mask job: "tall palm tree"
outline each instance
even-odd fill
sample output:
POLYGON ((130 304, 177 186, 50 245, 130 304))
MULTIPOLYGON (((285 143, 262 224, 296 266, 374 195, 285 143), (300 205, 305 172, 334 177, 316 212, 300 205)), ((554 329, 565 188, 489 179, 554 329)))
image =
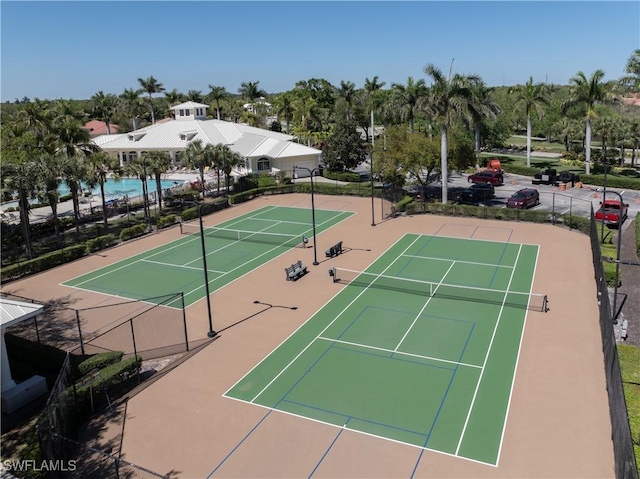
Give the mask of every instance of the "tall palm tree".
POLYGON ((56 153, 63 153, 67 156, 76 158, 80 161, 92 152, 100 150, 95 144, 90 141, 89 133, 84 129, 80 123, 74 120, 66 120, 57 125, 54 132, 57 136, 57 149, 56 153))
POLYGON ((220 113, 221 107, 221 101, 228 97, 228 93, 226 91, 225 87, 212 85, 210 83, 209 87, 211 90, 208 95, 208 101, 215 102, 216 108, 216 114, 217 120, 221 119, 220 113))
POLYGON ((145 158, 141 156, 128 163, 124 170, 124 173, 129 176, 138 178, 142 182, 143 202, 143 206, 145 218, 150 230, 151 228, 151 222, 149 202, 147 187, 147 180, 149 177, 145 158))
POLYGON ((187 164, 192 168, 196 168, 199 170, 201 181, 201 192, 204 198, 205 193, 204 174, 204 170, 207 166, 211 167, 213 162, 212 153, 210 148, 205 151, 205 147, 201 139, 197 139, 190 142, 187 147, 184 154, 184 158, 187 164))
POLYGON ((640 49, 636 49, 628 60, 625 69, 626 74, 620 81, 623 85, 627 87, 633 94, 640 93, 640 49))
MULTIPOLYGON (((106 229, 108 225, 108 220, 106 206, 105 184, 111 172, 119 175, 120 167, 118 159, 111 156, 102 150, 88 155, 86 163, 86 177, 89 185, 99 185, 100 189, 103 218, 103 223, 106 229)), ((135 176, 138 176, 135 170, 135 176)))
POLYGON ((169 106, 174 106, 186 100, 186 96, 178 91, 175 87, 174 89, 168 92, 165 92, 164 97, 169 106))
POLYGON ((155 180, 158 205, 159 211, 162 212, 162 183, 161 185, 162 176, 168 169, 171 165, 171 158, 168 153, 161 151, 152 151, 150 152, 145 152, 142 154, 145 158, 149 173, 155 180))
POLYGON ((91 97, 94 115, 105 123, 107 131, 107 134, 111 135, 110 123, 112 118, 116 111, 117 103, 117 97, 112 94, 106 94, 102 91, 99 91, 91 97))
POLYGON ((340 86, 336 91, 337 96, 343 100, 345 105, 345 111, 346 117, 348 120, 351 116, 351 111, 356 95, 356 91, 355 84, 350 81, 341 81, 340 86))
POLYGON ((494 121, 501 110, 492 95, 490 90, 483 81, 479 82, 471 85, 473 95, 473 99, 469 105, 469 110, 471 115, 475 136, 476 167, 479 167, 479 161, 481 145, 481 130, 482 126, 485 121, 494 121))
POLYGON ((554 134, 561 138, 565 146, 565 152, 569 152, 572 141, 576 138, 578 138, 581 132, 581 125, 574 119, 570 119, 566 117, 562 117, 558 122, 554 124, 552 130, 554 134))
POLYGON ((432 82, 427 98, 423 98, 420 104, 440 125, 441 131, 441 164, 442 198, 443 205, 447 203, 448 187, 448 160, 447 156, 448 144, 448 130, 458 118, 465 119, 469 124, 473 120, 469 107, 474 97, 471 85, 476 84, 482 81, 478 75, 464 75, 458 74, 452 75, 451 70, 448 78, 434 64, 428 64, 423 71, 431 78, 432 82))
POLYGON ((276 114, 278 119, 283 118, 285 121, 285 131, 287 135, 290 134, 290 125, 295 113, 295 109, 293 97, 290 92, 284 92, 276 97, 274 101, 274 106, 276 114))
MULTIPOLYGON (((364 88, 366 95, 367 101, 371 114, 371 122, 372 136, 375 137, 374 124, 374 113, 380 106, 382 102, 382 98, 378 93, 386 84, 386 82, 378 82, 378 77, 376 74, 371 81, 368 77, 365 79, 364 88)), ((368 133, 367 135, 367 142, 368 140, 368 133)))
POLYGON ((589 78, 580 70, 570 81, 570 96, 562 105, 562 111, 564 115, 572 106, 581 106, 586 108, 585 150, 585 173, 590 175, 591 153, 592 119, 596 117, 595 105, 599 103, 606 103, 614 101, 610 87, 602 81, 605 74, 603 70, 596 70, 589 78))
POLYGON ((58 158, 53 155, 43 152, 36 162, 36 173, 41 190, 41 193, 47 201, 51 209, 57 246, 62 248, 62 239, 60 231, 60 225, 57 208, 59 200, 59 194, 58 189, 62 181, 63 173, 62 165, 58 158))
POLYGON ((408 77, 406 87, 405 85, 393 83, 392 87, 394 99, 403 120, 409 122, 410 132, 414 133, 414 124, 415 116, 418 111, 418 105, 426 95, 428 90, 424 79, 420 79, 416 81, 412 77, 408 77))
POLYGON ((242 156, 238 153, 232 150, 228 145, 218 144, 216 147, 221 151, 222 155, 222 169, 225 175, 226 185, 226 195, 229 195, 230 181, 231 172, 234 168, 243 164, 243 160, 242 156))
POLYGON ((66 183, 72 196, 72 203, 74 212, 74 216, 76 236, 77 239, 80 234, 80 221, 79 194, 81 191, 81 185, 83 181, 87 181, 90 187, 94 186, 89 180, 87 167, 86 163, 78 161, 76 158, 71 158, 63 154, 59 154, 58 159, 62 172, 64 182, 66 183))
POLYGON ((534 84, 531 76, 525 85, 519 85, 512 90, 515 96, 515 104, 524 106, 527 124, 527 151, 526 156, 527 166, 530 166, 531 152, 531 114, 534 110, 541 118, 544 113, 544 106, 549 105, 546 85, 540 83, 534 84))
POLYGON ((137 122, 138 115, 140 114, 141 101, 140 96, 141 90, 135 90, 130 88, 124 90, 122 94, 120 94, 120 99, 122 106, 122 110, 127 113, 130 117, 132 122, 132 127, 134 131, 138 129, 137 122))
POLYGON ((160 93, 165 91, 164 85, 152 76, 145 78, 138 78, 138 81, 143 91, 148 94, 149 98, 150 107, 152 116, 152 124, 155 124, 155 109, 154 105, 153 94, 160 93))
POLYGON ((261 97, 265 97, 267 94, 265 91, 259 88, 259 81, 254 82, 242 82, 240 87, 238 91, 242 98, 245 103, 252 103, 261 97))
POLYGON ((189 90, 186 95, 187 100, 190 101, 201 103, 203 102, 203 95, 201 91, 199 90, 189 90))

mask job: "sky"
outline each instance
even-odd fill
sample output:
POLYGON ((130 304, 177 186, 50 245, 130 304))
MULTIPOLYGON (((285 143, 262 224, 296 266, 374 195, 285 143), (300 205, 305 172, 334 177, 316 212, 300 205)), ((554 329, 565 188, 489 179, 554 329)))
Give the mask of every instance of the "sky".
POLYGON ((565 84, 580 70, 589 75, 599 68, 605 72, 605 81, 620 78, 634 50, 640 48, 640 1, 446 1, 356 1, 352 2, 332 1, 234 1, 110 1, 1 1, 0 6, 0 100, 4 102, 19 99, 87 99, 99 91, 120 95, 125 88, 139 88, 138 78, 155 77, 168 90, 210 92, 209 85, 224 86, 228 92, 236 93, 242 82, 259 82, 259 87, 270 94, 292 89, 297 81, 322 77, 338 87, 341 81, 351 81, 360 89, 366 79, 376 76, 389 87, 394 83, 406 84, 408 77, 427 79, 423 67, 432 63, 442 71, 478 75, 490 86, 525 84, 531 76, 537 82, 565 84))

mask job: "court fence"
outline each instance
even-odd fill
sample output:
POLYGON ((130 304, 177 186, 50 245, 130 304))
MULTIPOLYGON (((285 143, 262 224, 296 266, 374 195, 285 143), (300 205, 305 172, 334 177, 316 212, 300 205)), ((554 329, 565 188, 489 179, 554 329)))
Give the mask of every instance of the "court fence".
POLYGON ((137 300, 126 300, 111 304, 79 309, 72 308, 67 298, 58 298, 42 302, 10 292, 1 292, 2 297, 23 302, 44 304, 43 313, 29 320, 10 327, 6 331, 14 335, 37 343, 56 347, 77 355, 87 355, 110 351, 122 351, 125 358, 138 356, 144 360, 159 358, 188 351, 203 341, 189 341, 186 320, 184 297, 183 292, 156 297, 137 300), (86 324, 104 324, 104 326, 94 331, 86 331, 86 324))
MULTIPOLYGON (((73 356, 68 352, 45 405, 36 422, 36 429, 41 459, 48 464, 54 464, 59 466, 47 472, 46 476, 55 478, 76 477, 101 479, 122 477, 141 478, 157 478, 162 476, 149 470, 123 460, 106 452, 82 444, 70 438, 76 436, 81 425, 86 419, 79 406, 79 396, 77 390, 73 364, 73 356)), ((114 388, 126 388, 139 381, 139 372, 123 383, 115 384, 95 392, 108 398, 109 394, 117 394, 114 388)), ((92 404, 99 405, 98 401, 92 399, 92 404)))
POLYGON ((605 371, 611 421, 615 468, 615 474, 618 479, 638 479, 638 470, 636 465, 634 448, 628 416, 614 330, 614 315, 611 308, 600 247, 600 238, 598 234, 598 224, 591 208, 590 235, 599 307, 599 317, 603 351, 605 371))

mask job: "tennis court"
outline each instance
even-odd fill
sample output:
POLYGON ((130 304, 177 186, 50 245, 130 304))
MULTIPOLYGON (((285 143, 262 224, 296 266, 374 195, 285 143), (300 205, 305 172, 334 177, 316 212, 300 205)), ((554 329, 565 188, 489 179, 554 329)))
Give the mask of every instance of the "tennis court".
MULTIPOLYGON (((214 292, 247 273, 293 248, 303 248, 303 236, 311 237, 313 231, 311 210, 304 208, 277 206, 268 206, 212 227, 205 228, 205 245, 208 279, 210 292, 214 292)), ((64 282, 63 285, 106 294, 134 299, 150 298, 182 291, 186 307, 205 297, 205 285, 203 270, 203 256, 199 222, 181 224, 183 238, 64 282)), ((340 222, 354 213, 315 209, 316 235, 340 222)), ((307 257, 301 249, 301 260, 307 257)))
POLYGON ((226 397, 338 427, 489 465, 498 465, 525 323, 528 311, 546 311, 546 296, 531 293, 539 247, 534 245, 411 234, 405 234, 363 272, 328 267, 327 282, 334 282, 336 295, 267 357, 250 371, 225 393, 226 397))

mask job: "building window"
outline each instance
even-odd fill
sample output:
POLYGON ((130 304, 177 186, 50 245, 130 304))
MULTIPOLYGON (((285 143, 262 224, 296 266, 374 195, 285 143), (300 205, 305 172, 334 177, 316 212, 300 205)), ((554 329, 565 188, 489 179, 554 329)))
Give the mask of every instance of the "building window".
POLYGON ((184 115, 185 117, 185 111, 184 109, 180 109, 179 112, 179 116, 183 117, 184 115))
POLYGON ((128 153, 128 161, 131 162, 136 160, 137 158, 137 153, 133 151, 128 153))
POLYGON ((262 171, 269 171, 271 170, 270 161, 268 158, 260 158, 257 162, 257 169, 259 172, 262 171))

